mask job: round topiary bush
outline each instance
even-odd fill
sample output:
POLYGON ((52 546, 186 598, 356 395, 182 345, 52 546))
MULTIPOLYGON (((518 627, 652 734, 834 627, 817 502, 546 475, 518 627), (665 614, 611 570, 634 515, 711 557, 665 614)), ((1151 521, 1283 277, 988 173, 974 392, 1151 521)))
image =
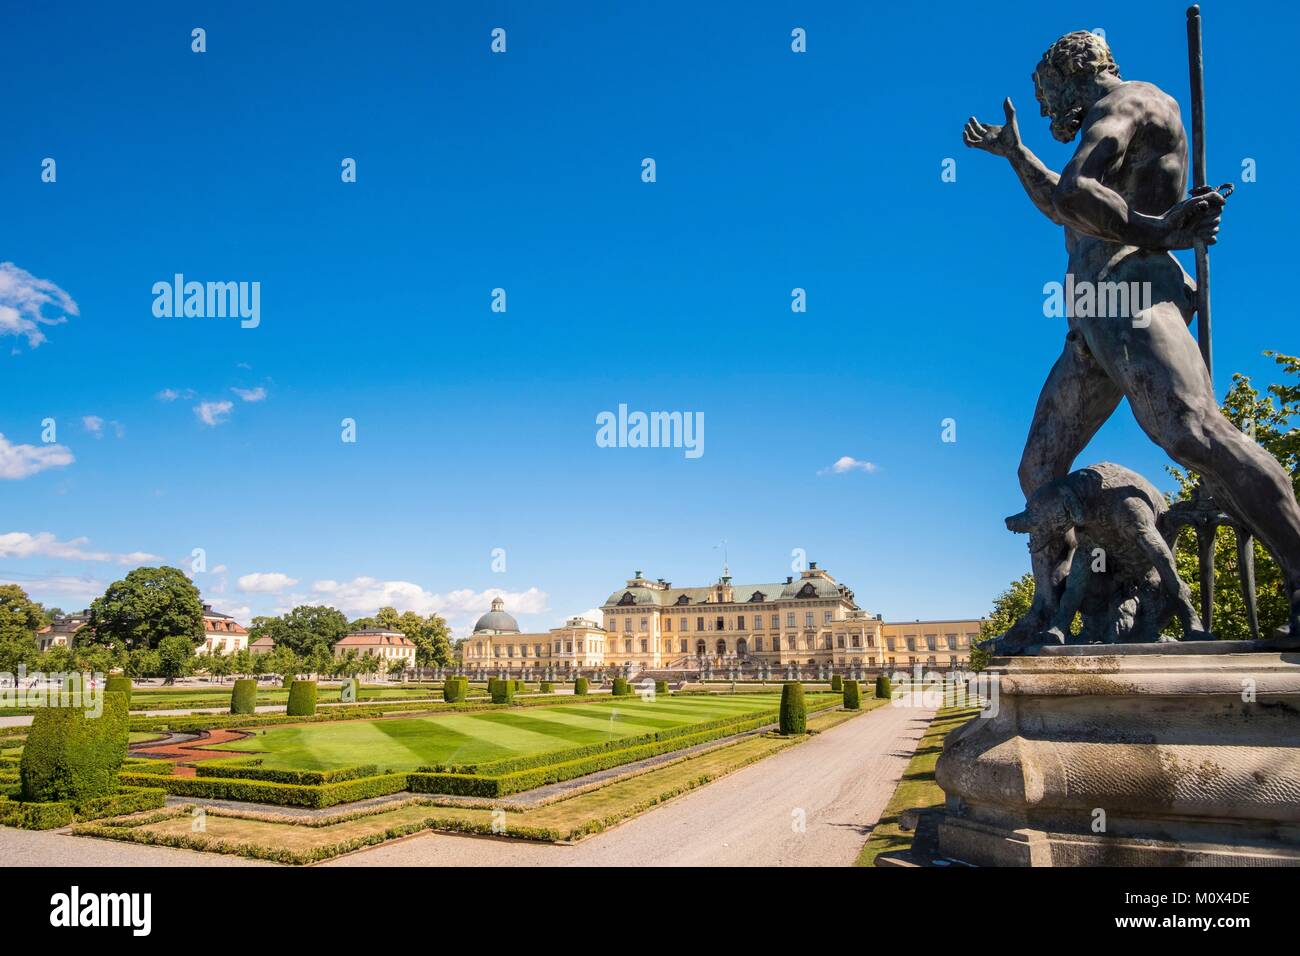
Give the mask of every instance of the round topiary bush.
POLYGON ((123 676, 107 677, 104 689, 106 693, 122 693, 125 697, 129 705, 131 697, 132 687, 132 682, 131 678, 123 676))
POLYGON ((20 763, 21 800, 37 802, 78 801, 114 794, 118 788, 117 774, 126 755, 129 736, 128 700, 122 693, 102 694, 102 713, 97 716, 84 707, 54 706, 37 709, 24 746, 20 763))
POLYGON ((490 690, 492 703, 497 704, 511 703, 515 694, 515 681, 502 679, 494 681, 491 685, 490 690))
POLYGON ((655 692, 656 696, 668 696, 670 693, 667 680, 655 680, 655 692))
POLYGON ((540 688, 539 692, 543 694, 550 694, 554 692, 554 686, 553 682, 547 681, 540 682, 540 688))
POLYGON ((253 679, 237 679, 234 684, 232 691, 230 709, 230 714, 255 714, 257 692, 257 681, 253 679))
POLYGON ((889 677, 882 673, 877 676, 875 684, 875 697, 878 699, 888 699, 892 698, 892 686, 889 677))
POLYGON ((841 692, 844 688, 844 683, 842 677, 839 675, 832 675, 830 683, 830 688, 832 692, 841 692))
POLYGON ((587 695, 589 690, 589 679, 585 677, 579 677, 575 679, 574 688, 574 696, 580 696, 587 695))
POLYGON ((292 680, 290 687, 286 714, 290 716, 310 716, 316 714, 317 694, 317 683, 312 680, 292 680))
POLYGON ((861 708, 861 696, 860 683, 856 680, 848 680, 843 683, 843 706, 849 710, 856 710, 861 708))
POLYGON ((806 705, 802 683, 797 681, 784 682, 780 707, 779 728, 781 735, 800 735, 806 733, 806 705))
POLYGON ((612 696, 616 697, 631 696, 631 690, 628 681, 624 678, 614 678, 612 686, 612 696))

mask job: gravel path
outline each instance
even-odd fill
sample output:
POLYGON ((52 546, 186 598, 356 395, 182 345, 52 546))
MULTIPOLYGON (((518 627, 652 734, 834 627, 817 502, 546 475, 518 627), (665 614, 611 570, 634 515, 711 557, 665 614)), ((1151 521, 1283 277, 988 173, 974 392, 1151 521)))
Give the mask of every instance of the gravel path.
POLYGON ((568 847, 444 834, 428 834, 340 858, 327 865, 422 866, 847 866, 853 862, 882 811, 935 712, 920 707, 887 705, 668 803, 606 833, 568 847))

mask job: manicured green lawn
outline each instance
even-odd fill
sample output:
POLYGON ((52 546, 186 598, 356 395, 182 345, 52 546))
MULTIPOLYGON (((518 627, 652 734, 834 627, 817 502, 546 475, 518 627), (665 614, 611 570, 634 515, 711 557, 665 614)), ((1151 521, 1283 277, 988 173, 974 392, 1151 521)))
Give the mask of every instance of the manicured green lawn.
MULTIPOLYGON (((777 712, 780 696, 768 694, 660 698, 651 703, 636 697, 596 702, 414 717, 272 727, 217 749, 261 754, 267 767, 314 770, 369 764, 403 772, 438 763, 474 762, 563 749, 750 713, 777 712)), ((809 705, 829 699, 829 695, 809 695, 809 705)))

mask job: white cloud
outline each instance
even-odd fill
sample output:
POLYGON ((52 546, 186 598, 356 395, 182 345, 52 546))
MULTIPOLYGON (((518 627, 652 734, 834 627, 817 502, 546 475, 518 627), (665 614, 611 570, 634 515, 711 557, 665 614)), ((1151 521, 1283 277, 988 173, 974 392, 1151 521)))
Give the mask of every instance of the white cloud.
POLYGON ((212 427, 225 422, 234 404, 228 401, 204 401, 194 407, 195 415, 205 424, 212 427))
POLYGON ((34 557, 48 557, 71 560, 94 561, 114 561, 121 564, 138 564, 161 560, 158 556, 144 552, 133 552, 122 554, 85 549, 90 539, 82 537, 60 542, 53 533, 43 532, 33 534, 25 532, 0 533, 0 558, 11 558, 22 559, 34 557))
POLYGON ((603 621, 603 612, 598 608, 593 607, 574 615, 570 615, 567 617, 577 617, 584 618, 597 624, 601 625, 603 621))
POLYGON ((246 389, 232 386, 231 391, 244 402, 258 402, 262 401, 268 396, 265 388, 260 386, 250 389, 246 389))
POLYGON ((818 471, 818 475, 833 474, 843 474, 858 471, 866 473, 874 473, 879 470, 877 465, 869 461, 859 460, 849 456, 843 456, 829 467, 818 471))
POLYGON ((328 603, 350 615, 370 614, 385 606, 392 606, 400 612, 410 610, 423 615, 436 613, 453 621, 475 617, 489 610, 493 597, 502 597, 508 612, 515 615, 541 613, 547 609, 548 595, 534 586, 523 592, 508 592, 501 589, 489 589, 482 591, 459 589, 444 593, 429 592, 416 584, 404 581, 383 581, 368 577, 358 577, 349 581, 317 580, 311 587, 323 603, 328 603))
POLYGON ((16 445, 9 442, 0 433, 0 479, 22 479, 50 468, 63 467, 76 460, 67 447, 57 444, 47 444, 38 446, 23 444, 16 445))
POLYGON ((297 584, 298 580, 278 572, 254 573, 242 576, 238 580, 239 589, 246 592, 275 593, 282 591, 297 584))
POLYGON ((194 397, 195 393, 193 389, 179 389, 165 388, 154 395, 157 400, 168 402, 173 402, 179 399, 190 399, 194 397))
POLYGON ((101 417, 91 415, 83 417, 82 422, 86 430, 97 437, 102 437, 102 432, 104 421, 101 417))
POLYGON ((237 605, 219 597, 209 596, 205 591, 204 600, 216 610, 242 621, 247 622, 252 615, 252 609, 246 605, 237 605))
POLYGON ((101 596, 107 587, 107 582, 90 577, 83 576, 61 575, 20 579, 0 575, 0 584, 18 584, 32 599, 48 603, 73 604, 84 608, 95 598, 101 596))
POLYGON ((40 327, 65 323, 68 315, 79 315, 78 306, 68 294, 52 282, 37 277, 10 262, 2 262, 0 266, 0 335, 25 336, 29 347, 34 348, 48 340, 40 327), (49 316, 44 311, 47 306, 66 315, 49 316))

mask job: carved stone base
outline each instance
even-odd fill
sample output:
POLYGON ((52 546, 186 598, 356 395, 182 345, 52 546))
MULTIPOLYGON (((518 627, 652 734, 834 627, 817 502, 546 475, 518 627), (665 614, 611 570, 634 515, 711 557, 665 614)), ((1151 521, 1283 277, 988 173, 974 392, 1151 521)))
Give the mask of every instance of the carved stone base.
POLYGON ((1084 654, 1096 648, 1078 648, 1072 653, 994 661, 1000 676, 996 715, 975 719, 949 736, 935 774, 947 797, 945 818, 939 829, 940 851, 947 857, 980 866, 1259 866, 1300 865, 1300 653, 1187 654, 1084 654))

